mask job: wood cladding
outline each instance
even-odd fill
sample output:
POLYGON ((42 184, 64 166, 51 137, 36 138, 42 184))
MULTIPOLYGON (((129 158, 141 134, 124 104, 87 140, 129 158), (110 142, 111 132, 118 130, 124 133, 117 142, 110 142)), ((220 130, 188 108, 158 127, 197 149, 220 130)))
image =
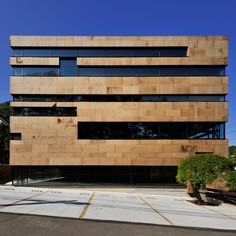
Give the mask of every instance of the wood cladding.
POLYGON ((228 61, 228 38, 225 36, 157 36, 129 36, 125 37, 119 36, 95 36, 90 37, 84 36, 55 36, 57 37, 49 36, 11 36, 10 41, 12 47, 147 47, 151 46, 164 47, 177 47, 179 46, 188 47, 188 56, 191 57, 200 58, 204 61, 205 60, 212 60, 210 64, 217 62, 217 64, 227 65, 228 61))
MULTIPOLYGON (((82 121, 115 121, 119 122, 128 121, 204 122, 226 122, 228 118, 228 106, 227 102, 102 102, 11 102, 11 107, 45 107, 50 106, 64 107, 68 106, 77 107, 77 117, 10 117, 10 127, 11 133, 21 133, 22 140, 10 140, 10 165, 76 165, 159 166, 176 166, 181 159, 198 152, 213 152, 224 156, 228 156, 228 140, 117 140, 79 140, 77 136, 77 122, 82 121)), ((90 37, 38 36, 11 36, 11 48, 22 47, 35 48, 40 47, 50 48, 95 47, 187 47, 187 57, 165 57, 107 58, 77 58, 77 65, 94 66, 135 66, 170 65, 174 66, 203 65, 213 66, 218 65, 226 66, 228 62, 228 38, 224 36, 159 36, 126 37, 118 36, 106 37, 102 36, 90 37)), ((46 77, 10 76, 10 94, 58 95, 87 94, 116 95, 135 94, 204 95, 226 95, 228 91, 228 76, 220 76, 136 77, 46 77)), ((11 65, 40 66, 59 66, 59 58, 21 57, 11 57, 10 61, 11 65)))
POLYGON ((188 122, 201 121, 216 122, 214 121, 224 122, 228 120, 228 113, 227 115, 228 106, 227 102, 147 102, 143 103, 139 102, 68 102, 20 102, 11 102, 11 107, 73 107, 77 107, 77 121, 147 121, 178 121, 176 122, 184 121, 188 122))
POLYGON ((16 66, 23 65, 34 65, 41 66, 39 65, 50 66, 58 66, 59 64, 59 58, 51 57, 50 58, 44 57, 10 57, 10 65, 18 65, 16 66))
POLYGON ((10 79, 10 93, 13 94, 228 94, 228 77, 224 76, 218 77, 211 76, 193 77, 111 77, 113 78, 105 77, 52 77, 22 77, 12 76, 10 79))
POLYGON ((227 147, 228 143, 227 140, 77 140, 77 122, 76 118, 58 118, 52 117, 48 118, 38 117, 36 119, 31 117, 11 117, 11 132, 20 132, 22 136, 22 140, 18 141, 14 140, 11 141, 11 165, 177 165, 179 160, 196 152, 214 152, 226 156, 228 152, 227 147))

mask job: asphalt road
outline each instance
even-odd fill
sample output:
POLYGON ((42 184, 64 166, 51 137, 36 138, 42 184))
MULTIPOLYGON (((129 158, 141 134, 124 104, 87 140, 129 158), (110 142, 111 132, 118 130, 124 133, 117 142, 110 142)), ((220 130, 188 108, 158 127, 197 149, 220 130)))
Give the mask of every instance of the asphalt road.
POLYGON ((68 235, 72 236, 76 235, 83 236, 122 236, 120 235, 128 236, 132 235, 139 236, 149 236, 153 235, 158 236, 197 236, 235 236, 235 231, 229 231, 197 228, 188 228, 172 226, 164 226, 143 224, 139 224, 119 222, 97 221, 93 220, 60 218, 44 216, 27 215, 8 213, 0 213, 0 235, 3 236, 59 236, 61 235, 66 236, 68 235))

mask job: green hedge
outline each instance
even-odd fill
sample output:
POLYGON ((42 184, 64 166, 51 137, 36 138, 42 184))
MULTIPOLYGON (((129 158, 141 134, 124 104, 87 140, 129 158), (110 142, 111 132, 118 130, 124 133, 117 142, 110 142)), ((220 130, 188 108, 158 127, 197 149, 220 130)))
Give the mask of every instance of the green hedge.
POLYGON ((229 159, 215 154, 200 154, 192 156, 191 156, 184 159, 180 161, 178 168, 177 181, 182 184, 192 183, 193 188, 198 189, 204 189, 206 188, 206 184, 210 184, 211 183, 218 178, 226 178, 228 173, 233 170, 232 163, 229 159))

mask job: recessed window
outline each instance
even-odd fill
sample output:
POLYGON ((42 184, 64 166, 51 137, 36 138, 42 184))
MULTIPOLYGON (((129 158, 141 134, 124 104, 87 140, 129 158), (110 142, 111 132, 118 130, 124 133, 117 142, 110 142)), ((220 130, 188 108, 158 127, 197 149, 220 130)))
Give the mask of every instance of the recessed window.
POLYGON ((16 76, 58 76, 58 68, 50 67, 13 67, 13 75, 16 76))
POLYGON ((24 56, 27 57, 49 57, 50 55, 50 50, 48 49, 24 49, 24 56))
POLYGON ((77 116, 77 108, 73 107, 14 107, 13 110, 13 116, 77 116))
POLYGON ((197 67, 185 66, 186 67, 180 66, 179 67, 173 66, 158 66, 160 67, 154 66, 138 66, 140 67, 134 66, 79 66, 79 76, 84 76, 107 77, 138 77, 167 76, 221 76, 225 75, 225 70, 223 66, 216 67, 208 66, 197 67))
POLYGON ((13 95, 13 101, 40 102, 190 102, 221 102, 225 101, 225 95, 140 95, 134 94, 132 95, 13 95))
POLYGON ((13 56, 20 56, 41 57, 187 57, 187 47, 83 47, 81 48, 13 48, 13 56))
POLYGON ((22 49, 13 49, 13 56, 18 57, 24 56, 24 50, 22 49))
POLYGON ((78 69, 77 65, 76 58, 70 59, 66 58, 68 59, 60 59, 60 76, 76 76, 78 73, 78 69))
POLYGON ((51 52, 51 56, 54 57, 77 57, 78 55, 78 50, 76 49, 51 49, 50 52, 51 52))
POLYGON ((225 123, 217 123, 211 122, 207 123, 201 122, 78 122, 78 139, 225 139, 225 123))
POLYGON ((21 140, 22 138, 21 137, 21 133, 10 133, 10 139, 13 140, 21 140))

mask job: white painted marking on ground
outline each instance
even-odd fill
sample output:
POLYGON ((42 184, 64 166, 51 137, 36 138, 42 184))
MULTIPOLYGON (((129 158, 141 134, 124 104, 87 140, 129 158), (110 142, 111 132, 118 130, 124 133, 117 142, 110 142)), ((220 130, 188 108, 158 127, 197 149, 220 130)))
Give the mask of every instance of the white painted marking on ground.
POLYGON ((7 206, 1 209, 0 210, 2 212, 22 213, 27 214, 46 215, 50 216, 67 217, 78 218, 80 215, 83 209, 87 204, 89 198, 91 194, 90 192, 71 191, 65 190, 67 191, 60 191, 50 190, 52 191, 42 193, 39 197, 37 193, 29 199, 23 200, 11 206, 7 206))
POLYGON ((54 189, 44 188, 40 189, 27 187, 10 187, 0 186, 0 212, 6 212, 30 214, 44 215, 66 217, 79 218, 82 212, 85 212, 84 217, 88 219, 108 220, 160 224, 167 225, 172 224, 180 226, 213 228, 222 229, 229 229, 236 230, 236 206, 224 204, 217 207, 210 206, 204 207, 195 205, 185 200, 185 198, 173 196, 154 195, 144 194, 138 194, 143 198, 144 202, 134 194, 130 193, 105 192, 97 191, 93 198, 91 198, 93 191, 88 191, 79 189, 54 189), (88 205, 89 198, 92 202, 88 205))
POLYGON ((119 221, 136 222, 162 224, 164 225, 169 224, 152 209, 149 207, 134 195, 133 194, 111 193, 104 193, 98 192, 93 199, 87 213, 86 218, 90 219, 113 220, 119 221))
POLYGON ((230 219, 229 218, 212 211, 208 209, 194 204, 177 197, 168 197, 158 196, 154 197, 146 196, 142 195, 144 199, 169 219, 173 222, 174 225, 194 227, 219 228, 217 229, 229 229, 236 230, 236 220, 230 219))

